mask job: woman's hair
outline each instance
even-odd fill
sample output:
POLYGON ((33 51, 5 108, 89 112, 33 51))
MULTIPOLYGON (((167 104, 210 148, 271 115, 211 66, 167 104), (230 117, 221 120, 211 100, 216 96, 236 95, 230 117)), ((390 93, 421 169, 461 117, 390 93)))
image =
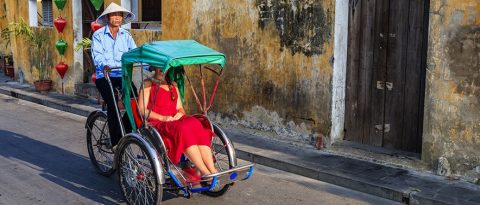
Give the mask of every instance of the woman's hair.
POLYGON ((172 87, 173 87, 173 85, 172 81, 167 73, 164 76, 165 80, 167 83, 171 96, 171 100, 174 101, 175 99, 175 98, 172 87))

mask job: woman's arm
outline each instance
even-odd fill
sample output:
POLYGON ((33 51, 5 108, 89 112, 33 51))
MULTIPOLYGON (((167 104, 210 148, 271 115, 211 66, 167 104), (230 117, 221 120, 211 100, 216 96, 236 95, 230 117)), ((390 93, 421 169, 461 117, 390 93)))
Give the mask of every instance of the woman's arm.
MULTIPOLYGON (((144 83, 143 89, 139 91, 138 107, 141 115, 148 115, 149 111, 144 105, 148 107, 149 99, 151 88, 152 83, 150 81, 146 80, 144 83)), ((155 112, 151 111, 149 117, 149 119, 154 119, 162 121, 172 121, 175 119, 173 118, 174 117, 161 115, 155 112)))

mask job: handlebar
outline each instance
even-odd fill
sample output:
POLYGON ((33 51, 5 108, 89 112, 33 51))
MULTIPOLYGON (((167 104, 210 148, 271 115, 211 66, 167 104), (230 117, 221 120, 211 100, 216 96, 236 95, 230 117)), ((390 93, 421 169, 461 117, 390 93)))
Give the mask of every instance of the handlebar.
MULTIPOLYGON (((105 75, 109 77, 110 76, 108 76, 110 72, 115 71, 121 71, 122 67, 110 67, 110 71, 104 72, 105 75)), ((149 69, 150 67, 150 65, 148 64, 135 64, 137 65, 133 65, 133 67, 143 67, 148 66, 149 69)), ((151 71, 148 69, 147 69, 147 70, 151 71)))

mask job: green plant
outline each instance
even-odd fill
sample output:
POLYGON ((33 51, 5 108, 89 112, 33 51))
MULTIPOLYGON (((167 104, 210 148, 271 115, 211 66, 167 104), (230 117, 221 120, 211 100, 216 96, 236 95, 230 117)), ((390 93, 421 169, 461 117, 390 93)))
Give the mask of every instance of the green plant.
POLYGON ((90 39, 86 37, 84 37, 81 42, 78 42, 75 47, 74 50, 77 52, 81 50, 83 48, 85 50, 90 48, 91 44, 91 39, 90 39))
MULTIPOLYGON (((1 37, 7 47, 11 42, 11 38, 12 36, 23 39, 32 47, 31 52, 33 52, 33 61, 35 65, 39 72, 39 76, 40 80, 48 79, 49 75, 49 67, 52 67, 48 63, 49 52, 46 52, 45 48, 48 42, 49 43, 47 34, 41 29, 33 29, 22 19, 17 22, 10 22, 7 27, 1 30, 1 37)), ((30 70, 32 74, 32 70, 30 69, 30 70)))

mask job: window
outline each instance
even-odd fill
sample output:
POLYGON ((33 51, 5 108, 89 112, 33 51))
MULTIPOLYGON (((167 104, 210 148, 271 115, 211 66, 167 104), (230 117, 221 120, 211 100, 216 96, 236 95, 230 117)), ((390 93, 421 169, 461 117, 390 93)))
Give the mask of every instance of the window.
POLYGON ((162 5, 161 1, 157 0, 131 0, 131 11, 135 14, 136 18, 132 23, 131 28, 134 29, 144 29, 157 30, 161 30, 162 12, 162 5))
POLYGON ((29 0, 29 20, 30 26, 40 26, 53 27, 53 5, 52 0, 29 0))
POLYGON ((44 26, 48 26, 52 27, 53 25, 53 19, 52 4, 52 0, 41 0, 40 2, 42 5, 42 25, 44 26))

